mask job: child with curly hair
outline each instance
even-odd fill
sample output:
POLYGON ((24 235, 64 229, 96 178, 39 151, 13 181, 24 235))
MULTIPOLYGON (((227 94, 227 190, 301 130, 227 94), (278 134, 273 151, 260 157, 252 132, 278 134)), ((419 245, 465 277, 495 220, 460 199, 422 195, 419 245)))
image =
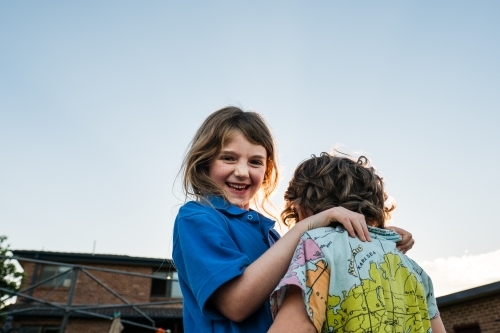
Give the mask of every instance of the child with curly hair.
POLYGON ((364 215, 373 242, 361 242, 356 238, 348 237, 345 228, 339 225, 334 228, 319 228, 303 233, 287 272, 271 296, 272 311, 275 321, 268 332, 377 332, 438 333, 445 332, 437 307, 431 280, 421 267, 396 247, 396 243, 401 237, 392 230, 386 228, 386 222, 395 206, 389 202, 382 179, 364 156, 354 159, 344 155, 333 155, 322 153, 303 162, 298 166, 285 194, 286 205, 281 217, 287 225, 299 225, 307 218, 332 207, 342 207, 364 215))

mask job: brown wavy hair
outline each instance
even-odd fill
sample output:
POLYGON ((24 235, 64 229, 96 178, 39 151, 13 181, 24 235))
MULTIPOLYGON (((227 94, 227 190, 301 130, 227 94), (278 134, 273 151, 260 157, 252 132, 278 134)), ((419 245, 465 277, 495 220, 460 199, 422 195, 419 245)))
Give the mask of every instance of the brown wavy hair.
POLYGON ((210 195, 218 195, 227 199, 225 194, 209 176, 209 166, 211 162, 219 153, 225 142, 237 133, 242 133, 250 143, 263 146, 267 154, 267 166, 259 195, 253 198, 253 203, 272 216, 266 208, 267 205, 271 205, 270 196, 277 186, 279 176, 275 141, 264 119, 258 113, 250 111, 244 111, 234 106, 229 106, 218 110, 207 117, 196 133, 189 146, 182 165, 183 177, 183 187, 186 198, 191 197, 199 201, 210 195), (257 197, 261 199, 259 203, 257 197))
POLYGON ((395 208, 394 203, 390 208, 383 205, 389 197, 384 189, 383 179, 377 175, 368 158, 361 156, 355 160, 346 155, 338 156, 322 152, 319 157, 314 155, 300 164, 296 169, 287 189, 284 195, 286 201, 285 208, 281 213, 281 217, 286 226, 290 226, 298 221, 298 215, 295 208, 299 207, 304 210, 309 210, 314 214, 330 208, 339 206, 363 214, 368 224, 375 227, 384 228, 386 220, 390 219, 390 214, 395 208))

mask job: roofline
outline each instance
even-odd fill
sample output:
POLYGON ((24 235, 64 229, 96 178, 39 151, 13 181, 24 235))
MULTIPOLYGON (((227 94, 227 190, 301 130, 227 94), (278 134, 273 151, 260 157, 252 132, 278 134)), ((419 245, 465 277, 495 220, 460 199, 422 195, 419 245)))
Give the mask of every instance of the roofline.
POLYGON ((438 307, 444 307, 457 304, 484 297, 497 294, 500 294, 500 281, 497 282, 481 286, 469 289, 455 293, 435 298, 437 302, 438 307))
POLYGON ((72 263, 112 264, 119 265, 139 266, 158 267, 175 268, 171 259, 150 258, 140 257, 135 257, 123 255, 98 254, 84 253, 53 252, 49 251, 21 250, 11 250, 16 257, 21 257, 17 259, 21 261, 23 260, 21 258, 35 259, 48 261, 72 263))

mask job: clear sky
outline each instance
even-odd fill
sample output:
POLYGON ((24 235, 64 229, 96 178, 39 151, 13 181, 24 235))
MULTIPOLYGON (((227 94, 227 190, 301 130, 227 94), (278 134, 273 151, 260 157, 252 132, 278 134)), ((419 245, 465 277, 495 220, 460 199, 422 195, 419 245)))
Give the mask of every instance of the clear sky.
POLYGON ((417 244, 408 254, 425 268, 434 278, 438 295, 500 280, 500 257, 496 208, 500 198, 499 149, 500 101, 500 3, 496 1, 315 1, 209 1, 174 2, 170 1, 109 1, 0 1, 0 234, 8 235, 11 248, 71 252, 91 252, 104 253, 170 258, 173 221, 183 199, 177 175, 187 145, 203 119, 218 108, 230 104, 260 112, 271 126, 278 144, 283 182, 272 200, 281 207, 283 191, 296 165, 304 159, 340 144, 344 152, 362 152, 371 158, 398 204, 393 223, 412 232, 417 244))

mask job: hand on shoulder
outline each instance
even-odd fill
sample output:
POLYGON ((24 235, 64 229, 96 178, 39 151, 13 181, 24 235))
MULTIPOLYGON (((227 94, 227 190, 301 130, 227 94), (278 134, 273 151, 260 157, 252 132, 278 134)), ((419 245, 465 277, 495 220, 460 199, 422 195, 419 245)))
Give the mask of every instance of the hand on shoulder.
POLYGON ((343 225, 351 237, 357 237, 362 241, 371 241, 364 215, 351 211, 343 207, 334 207, 308 217, 297 223, 307 225, 307 230, 311 230, 317 228, 329 226, 333 222, 338 222, 343 225))

